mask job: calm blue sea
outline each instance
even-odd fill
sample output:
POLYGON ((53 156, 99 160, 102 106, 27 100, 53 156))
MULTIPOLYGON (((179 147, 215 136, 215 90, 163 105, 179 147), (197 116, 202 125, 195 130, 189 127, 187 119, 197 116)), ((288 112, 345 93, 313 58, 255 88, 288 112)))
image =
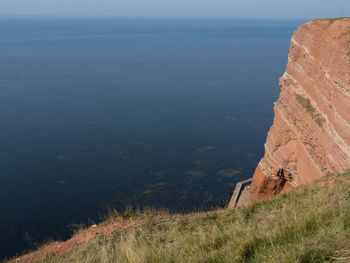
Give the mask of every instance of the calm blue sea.
POLYGON ((176 211, 217 207, 237 181, 251 177, 258 161, 262 157, 265 139, 273 118, 273 102, 279 95, 278 79, 285 70, 290 36, 302 20, 195 19, 69 18, 3 18, 0 23, 0 259, 33 247, 48 239, 64 239, 69 237, 78 224, 98 222, 109 209, 123 210, 126 205, 161 207, 176 211))

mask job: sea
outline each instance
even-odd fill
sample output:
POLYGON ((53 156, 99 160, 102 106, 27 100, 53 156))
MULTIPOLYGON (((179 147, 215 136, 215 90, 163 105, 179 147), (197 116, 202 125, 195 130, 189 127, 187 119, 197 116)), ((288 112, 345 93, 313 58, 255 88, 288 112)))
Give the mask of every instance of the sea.
POLYGON ((263 155, 266 136, 273 119, 273 105, 279 94, 279 78, 285 70, 292 33, 305 20, 285 19, 182 18, 51 17, 0 17, 0 259, 17 255, 41 245, 50 240, 66 240, 82 225, 88 226, 102 221, 111 210, 122 212, 127 208, 142 210, 148 208, 163 209, 180 213, 218 208, 238 181, 251 177, 258 162, 263 155))

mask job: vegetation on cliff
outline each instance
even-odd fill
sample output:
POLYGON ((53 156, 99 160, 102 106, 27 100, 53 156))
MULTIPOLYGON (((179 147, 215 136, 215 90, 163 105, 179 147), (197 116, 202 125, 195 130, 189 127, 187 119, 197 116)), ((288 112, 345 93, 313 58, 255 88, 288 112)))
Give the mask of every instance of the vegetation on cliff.
POLYGON ((298 103, 311 115, 313 120, 317 123, 317 125, 321 127, 323 126, 323 122, 325 122, 325 119, 320 115, 322 114, 317 113, 315 108, 312 105, 309 98, 304 98, 304 97, 298 94, 296 94, 295 97, 298 103))
MULTIPOLYGON (((107 226, 118 221, 121 225, 132 222, 139 222, 133 226, 117 230, 105 235, 96 235, 84 242, 71 248, 65 250, 65 253, 53 253, 46 255, 43 260, 40 256, 40 249, 35 257, 18 259, 17 262, 28 262, 32 261, 61 263, 72 262, 171 262, 321 262, 329 261, 350 260, 350 170, 340 174, 329 175, 315 182, 309 186, 300 186, 288 193, 279 195, 271 200, 255 203, 245 208, 185 214, 174 214, 149 210, 142 214, 127 212, 123 215, 113 214, 106 222, 96 227, 107 226)), ((82 232, 94 229, 90 227, 82 232)))

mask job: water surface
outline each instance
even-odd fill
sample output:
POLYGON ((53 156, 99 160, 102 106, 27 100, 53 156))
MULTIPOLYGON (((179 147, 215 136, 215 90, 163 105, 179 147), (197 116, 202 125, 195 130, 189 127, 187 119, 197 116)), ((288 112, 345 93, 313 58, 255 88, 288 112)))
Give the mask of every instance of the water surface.
POLYGON ((291 34, 301 20, 172 19, 0 18, 0 250, 0 257, 10 256, 41 243, 48 238, 67 239, 78 224, 98 222, 110 207, 122 210, 126 205, 162 207, 177 211, 215 208, 237 181, 251 177, 257 163, 263 154, 263 145, 273 117, 273 102, 279 94, 278 79, 285 67, 291 34))

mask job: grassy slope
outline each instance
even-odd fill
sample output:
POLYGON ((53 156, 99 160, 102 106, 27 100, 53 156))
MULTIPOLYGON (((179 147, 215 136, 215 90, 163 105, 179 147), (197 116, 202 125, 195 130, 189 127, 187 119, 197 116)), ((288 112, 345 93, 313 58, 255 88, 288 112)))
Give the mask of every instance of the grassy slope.
MULTIPOLYGON (((316 184, 308 187, 299 187, 287 194, 283 194, 269 201, 260 202, 245 208, 180 215, 149 211, 141 215, 131 215, 131 217, 143 218, 146 222, 140 226, 116 232, 109 236, 101 236, 93 239, 63 256, 57 257, 53 256, 43 262, 133 262, 147 262, 151 263, 162 262, 287 262, 320 262, 331 261, 350 262, 350 171, 340 174, 327 176, 316 184)), ((112 218, 109 220, 131 220, 123 218, 112 218)))

